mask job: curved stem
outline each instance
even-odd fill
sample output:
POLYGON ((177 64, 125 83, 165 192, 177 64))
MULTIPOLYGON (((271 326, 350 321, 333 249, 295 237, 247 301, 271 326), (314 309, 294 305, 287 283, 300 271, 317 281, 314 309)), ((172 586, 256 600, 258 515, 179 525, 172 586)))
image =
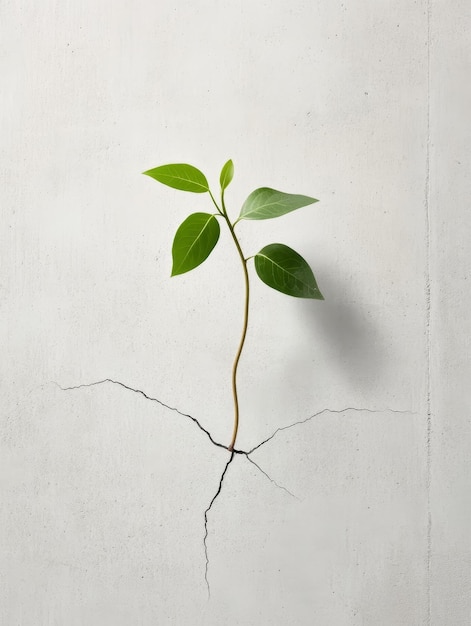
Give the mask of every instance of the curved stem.
MULTIPOLYGON (((208 189, 208 191, 212 201, 216 208, 219 214, 224 217, 227 217, 221 210, 214 197, 211 191, 211 190, 208 189)), ((222 204, 224 208, 224 203, 222 203, 222 204)))
POLYGON ((221 195, 223 214, 225 218, 241 260, 244 274, 245 290, 245 297, 244 314, 242 334, 233 365, 232 374, 232 386, 234 405, 234 423, 231 441, 227 449, 231 452, 234 448, 238 432, 239 422, 239 407, 237 387, 237 373, 239 361, 241 356, 245 341, 248 327, 249 303, 250 291, 248 270, 247 269, 247 262, 242 251, 240 244, 234 230, 234 228, 229 219, 225 207, 223 194, 221 195))

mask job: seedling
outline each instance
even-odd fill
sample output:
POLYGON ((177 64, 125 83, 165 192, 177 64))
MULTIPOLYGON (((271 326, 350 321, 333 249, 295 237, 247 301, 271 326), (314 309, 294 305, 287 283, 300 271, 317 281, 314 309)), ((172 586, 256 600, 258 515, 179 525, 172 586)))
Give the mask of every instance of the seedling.
POLYGON ((227 450, 233 451, 236 442, 239 426, 239 408, 237 384, 237 373, 239 362, 245 342, 248 327, 250 286, 248 263, 253 258, 256 273, 265 284, 274 289, 290 296, 323 300, 322 296, 311 268, 301 255, 286 245, 279 243, 273 243, 266 246, 253 256, 245 257, 235 230, 236 225, 242 220, 261 220, 274 218, 317 202, 313 197, 285 193, 269 188, 258 188, 250 194, 243 204, 238 218, 233 222, 229 219, 225 203, 225 191, 233 178, 234 168, 230 159, 223 167, 220 176, 220 199, 219 204, 210 189, 206 177, 199 169, 187 164, 172 164, 160 166, 143 172, 161 183, 179 190, 196 193, 208 193, 217 213, 194 213, 184 220, 175 234, 172 249, 172 276, 185 273, 199 266, 210 254, 219 240, 220 228, 218 219, 223 219, 229 230, 241 261, 245 284, 244 318, 241 338, 235 357, 232 370, 232 386, 234 409, 233 433, 227 450))

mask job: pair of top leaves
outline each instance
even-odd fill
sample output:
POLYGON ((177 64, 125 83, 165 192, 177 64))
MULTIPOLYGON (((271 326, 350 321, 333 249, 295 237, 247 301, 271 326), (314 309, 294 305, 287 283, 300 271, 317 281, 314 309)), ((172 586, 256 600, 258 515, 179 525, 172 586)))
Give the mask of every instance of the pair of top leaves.
MULTIPOLYGON (((162 183, 176 189, 197 193, 209 193, 218 210, 218 214, 196 213, 189 216, 179 227, 174 238, 172 249, 173 262, 172 276, 190 271, 199 265, 209 256, 219 239, 220 229, 217 217, 223 217, 234 235, 234 227, 241 219, 260 220, 277 217, 318 201, 308 196, 283 193, 269 188, 259 188, 252 192, 243 204, 239 217, 232 225, 225 210, 224 201, 224 191, 232 180, 234 172, 233 162, 229 160, 222 169, 220 178, 222 210, 216 203, 211 193, 206 177, 199 169, 187 164, 172 164, 160 166, 149 170, 143 173, 162 183)), ((254 256, 255 269, 261 280, 269 286, 283 293, 297 297, 317 299, 323 299, 311 269, 305 260, 296 252, 284 244, 277 243, 266 246, 254 256)))

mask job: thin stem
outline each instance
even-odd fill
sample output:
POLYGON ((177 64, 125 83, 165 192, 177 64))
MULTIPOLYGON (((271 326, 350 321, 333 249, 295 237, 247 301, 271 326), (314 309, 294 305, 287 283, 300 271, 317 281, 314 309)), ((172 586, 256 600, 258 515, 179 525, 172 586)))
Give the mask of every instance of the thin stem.
POLYGON ((247 262, 242 251, 240 244, 227 214, 224 201, 224 192, 221 193, 222 212, 228 226, 241 260, 244 274, 245 290, 245 295, 244 314, 242 335, 240 341, 233 365, 232 374, 232 386, 234 405, 234 423, 231 441, 228 447, 229 451, 233 450, 236 442, 239 424, 239 407, 237 387, 237 373, 239 361, 241 356, 245 341, 248 327, 249 303, 250 290, 249 283, 249 277, 247 267, 247 262))
MULTIPOLYGON (((227 217, 221 210, 219 206, 216 202, 214 197, 211 191, 208 188, 208 191, 212 201, 216 208, 219 214, 224 217, 227 217)), ((224 203, 222 203, 223 205, 224 207, 224 203)))

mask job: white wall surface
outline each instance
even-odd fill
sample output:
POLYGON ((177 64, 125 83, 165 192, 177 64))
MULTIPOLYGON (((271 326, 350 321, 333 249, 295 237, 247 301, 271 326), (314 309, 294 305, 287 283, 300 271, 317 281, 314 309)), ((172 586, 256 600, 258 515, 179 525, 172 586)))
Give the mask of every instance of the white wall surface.
POLYGON ((0 625, 11 626, 153 626, 157 625, 338 626, 468 626, 471 622, 470 469, 470 254, 470 7, 468 2, 366 0, 360 3, 185 0, 178 2, 44 2, 1 2, 1 245, 0 249, 1 397, 0 625), (166 189, 139 172, 164 163, 188 162, 202 169, 216 186, 221 165, 232 157, 236 175, 226 197, 233 218, 247 194, 260 185, 316 196, 321 202, 276 220, 239 224, 246 255, 278 239, 299 251, 312 265, 326 302, 302 301, 277 294, 253 278, 250 328, 240 368, 241 429, 237 447, 248 451, 280 428, 320 415, 280 432, 250 457, 275 483, 241 454, 233 458, 208 517, 209 602, 205 579, 204 514, 217 490, 230 454, 212 444, 192 420, 132 391, 139 390, 198 419, 217 441, 228 445, 232 426, 230 371, 242 324, 243 282, 236 254, 226 233, 207 262, 192 273, 170 279, 171 244, 176 228, 190 212, 209 209, 208 198, 166 189), (117 380, 63 392, 59 387, 86 385, 107 379, 117 380))

